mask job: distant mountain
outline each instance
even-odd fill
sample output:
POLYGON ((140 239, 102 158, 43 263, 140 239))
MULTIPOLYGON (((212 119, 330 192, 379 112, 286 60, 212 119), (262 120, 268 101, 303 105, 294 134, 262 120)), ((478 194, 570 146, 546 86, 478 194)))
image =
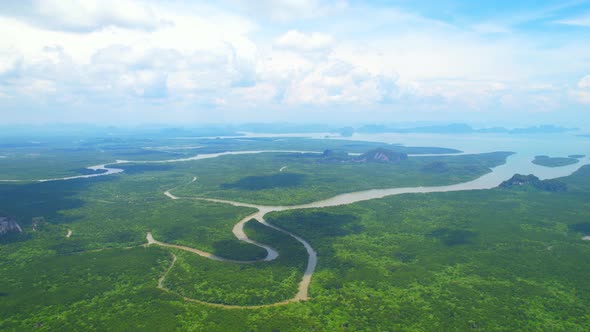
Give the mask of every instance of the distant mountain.
POLYGON ((314 123, 301 124, 297 123, 247 123, 233 127, 237 131, 261 133, 322 133, 339 132, 338 128, 328 124, 314 123))
POLYGON ((159 130, 159 134, 166 136, 186 136, 201 137, 224 136, 237 136, 241 135, 231 128, 227 127, 213 126, 207 126, 209 127, 186 128, 182 127, 164 128, 159 130))
POLYGON ((475 131, 470 125, 457 123, 456 124, 452 124, 440 126, 435 126, 419 127, 411 129, 407 132, 422 133, 429 133, 456 134, 471 133, 475 131))
POLYGON ((366 125, 359 128, 358 131, 362 133, 435 133, 448 134, 467 133, 471 133, 475 131, 473 128, 468 125, 464 124, 450 124, 448 125, 440 125, 419 127, 407 128, 394 128, 388 127, 381 125, 366 125))
POLYGON ((476 130, 479 133, 506 133, 510 132, 510 130, 503 127, 492 127, 488 128, 483 128, 476 130))
POLYGON ((417 127, 407 128, 395 128, 382 125, 366 125, 361 127, 356 131, 363 133, 421 133, 444 134, 458 134, 481 133, 498 133, 521 134, 544 134, 561 133, 578 130, 575 128, 568 128, 551 125, 545 125, 522 128, 509 129, 502 127, 495 127, 475 129, 467 124, 461 123, 454 123, 454 124, 417 127))
POLYGON ((546 134, 561 133, 578 130, 579 129, 573 128, 569 128, 561 127, 550 125, 542 125, 540 126, 524 128, 516 128, 509 131, 510 134, 546 134))
POLYGON ((391 128, 384 125, 374 125, 370 124, 368 125, 364 125, 358 128, 357 131, 361 133, 370 133, 368 134, 377 133, 382 133, 395 132, 396 129, 391 128))

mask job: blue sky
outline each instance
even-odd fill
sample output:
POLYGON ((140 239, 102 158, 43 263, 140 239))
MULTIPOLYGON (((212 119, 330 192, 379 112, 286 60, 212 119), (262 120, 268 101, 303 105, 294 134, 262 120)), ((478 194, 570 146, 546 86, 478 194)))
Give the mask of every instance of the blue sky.
POLYGON ((362 122, 400 122, 423 121, 515 125, 549 123, 590 127, 590 1, 441 1, 271 0, 176 1, 90 0, 5 0, 0 8, 0 123, 88 122, 93 123, 178 123, 187 124, 276 121, 357 123, 362 122))

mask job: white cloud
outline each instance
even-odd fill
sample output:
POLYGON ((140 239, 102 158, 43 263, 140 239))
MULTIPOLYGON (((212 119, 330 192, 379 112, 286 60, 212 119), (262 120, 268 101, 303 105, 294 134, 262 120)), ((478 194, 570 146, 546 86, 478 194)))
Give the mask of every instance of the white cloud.
POLYGON ((167 79, 165 74, 150 70, 140 70, 124 74, 120 77, 118 82, 120 86, 134 92, 136 95, 147 98, 164 98, 168 95, 166 79, 167 79))
POLYGON ((322 1, 316 0, 259 0, 255 1, 247 0, 230 0, 229 2, 251 15, 260 16, 279 22, 287 22, 299 19, 306 19, 326 15, 333 12, 344 9, 348 7, 347 1, 343 0, 322 1))
POLYGON ((590 76, 574 83, 589 66, 590 49, 578 40, 553 40, 549 48, 546 39, 512 32, 494 23, 472 24, 464 28, 394 9, 346 8, 346 3, 334 1, 294 0, 249 2, 239 1, 238 9, 195 3, 98 0, 34 0, 28 11, 21 10, 20 14, 0 14, 0 97, 30 100, 33 95, 54 106, 106 109, 117 107, 141 111, 154 104, 187 112, 217 108, 216 115, 228 110, 247 112, 253 109, 329 109, 364 110, 376 108, 406 110, 437 110, 558 109, 568 102, 590 100, 590 76), (314 19, 331 11, 337 15, 314 19), (243 17, 244 10, 255 14, 243 17), (294 21, 309 18, 304 24, 294 21))
POLYGON ((244 106, 266 106, 276 102, 277 94, 279 93, 277 84, 269 83, 260 83, 253 86, 241 88, 234 91, 234 98, 242 102, 244 106))
POLYGON ((590 75, 587 75, 580 79, 577 85, 578 89, 576 90, 571 91, 571 95, 575 98, 574 99, 583 104, 590 104, 590 75))
POLYGON ((23 92, 27 95, 31 97, 37 97, 42 96, 48 93, 53 93, 57 91, 55 82, 50 80, 40 79, 32 79, 27 85, 23 86, 21 92, 23 92))
POLYGON ((16 50, 12 49, 4 50, 0 49, 0 77, 8 75, 12 72, 16 71, 22 62, 22 56, 16 50))
POLYGON ((290 51, 280 50, 274 50, 264 58, 260 59, 257 65, 257 76, 264 81, 287 81, 294 77, 298 77, 312 70, 314 66, 314 62, 303 54, 290 51))
POLYGON ((333 45, 334 41, 333 37, 328 34, 317 32, 315 32, 308 34, 303 33, 296 30, 290 30, 278 38, 275 43, 279 47, 289 49, 304 51, 310 51, 326 49, 333 45))
MULTIPOLYGON (((366 68, 334 58, 324 58, 316 62, 298 62, 306 65, 286 71, 291 74, 287 76, 265 72, 263 76, 272 79, 272 85, 279 88, 273 97, 288 105, 298 105, 309 104, 320 105, 350 103, 359 104, 379 103, 392 100, 397 97, 397 77, 388 77, 381 75, 372 75, 366 68)), ((275 66, 266 67, 282 71, 281 67, 275 66)))
MULTIPOLYGON (((41 93, 46 91, 54 96, 60 94, 87 101, 98 107, 100 103, 109 103, 115 100, 133 103, 158 99, 172 103, 178 100, 212 100, 225 93, 234 85, 248 85, 255 79, 255 64, 256 46, 247 36, 253 25, 246 19, 221 12, 207 12, 207 16, 181 13, 159 7, 158 15, 173 23, 154 30, 142 30, 110 27, 90 32, 49 30, 36 25, 26 24, 22 19, 11 17, 0 17, 0 95, 16 97, 29 94, 28 85, 41 93)), ((78 15, 93 25, 109 15, 100 13, 106 2, 78 1, 66 1, 51 9, 69 14, 78 13, 78 5, 89 6, 89 10, 78 15)), ((134 9, 125 5, 130 2, 117 6, 111 2, 112 8, 134 9)), ((61 16, 61 20, 72 22, 72 18, 61 16)), ((38 2, 40 6, 49 4, 38 2)), ((131 17, 127 22, 135 22, 131 17)))
POLYGON ((578 87, 581 89, 590 89, 590 75, 588 75, 584 77, 578 82, 578 87))
POLYGON ((111 26, 125 28, 136 29, 153 30, 163 23, 158 20, 153 10, 147 5, 131 0, 33 0, 29 13, 24 13, 32 23, 56 30, 60 30, 76 32, 83 32, 97 30, 111 26))
POLYGON ((590 27, 590 13, 587 13, 587 14, 580 16, 570 18, 561 20, 555 21, 555 23, 566 25, 576 26, 585 27, 590 27))

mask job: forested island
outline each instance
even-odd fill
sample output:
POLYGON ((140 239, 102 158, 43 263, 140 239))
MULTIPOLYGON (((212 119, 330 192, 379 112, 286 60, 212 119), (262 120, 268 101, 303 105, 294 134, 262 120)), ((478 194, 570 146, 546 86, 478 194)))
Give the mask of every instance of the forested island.
POLYGON ((535 159, 531 162, 533 163, 541 166, 550 167, 560 167, 569 165, 574 164, 579 162, 579 160, 575 158, 571 157, 551 157, 543 155, 538 155, 540 156, 535 156, 535 159))
POLYGON ((502 188, 511 188, 518 187, 529 188, 533 188, 545 191, 556 192, 562 192, 567 190, 567 185, 561 181, 553 179, 547 180, 541 180, 537 177, 533 175, 526 175, 516 174, 511 178, 501 183, 499 187, 502 188))
POLYGON ((403 161, 408 159, 407 153, 399 152, 385 148, 376 148, 363 153, 359 155, 351 155, 345 151, 327 149, 321 154, 322 161, 330 162, 367 163, 393 163, 403 161))

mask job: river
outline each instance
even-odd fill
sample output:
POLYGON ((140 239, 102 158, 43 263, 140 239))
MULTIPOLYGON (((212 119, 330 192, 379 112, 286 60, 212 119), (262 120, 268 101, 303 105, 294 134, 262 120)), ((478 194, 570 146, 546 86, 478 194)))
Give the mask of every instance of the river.
MULTIPOLYGON (((590 139, 569 136, 565 139, 555 139, 554 134, 547 137, 534 136, 496 135, 483 134, 475 136, 471 135, 415 135, 386 134, 382 135, 355 135, 350 139, 394 143, 415 146, 438 146, 455 148, 468 153, 478 153, 496 151, 512 151, 517 153, 508 158, 505 164, 495 167, 488 173, 472 181, 442 186, 430 186, 376 189, 345 193, 329 198, 305 204, 286 206, 273 206, 252 204, 225 200, 196 197, 179 197, 170 192, 174 189, 166 190, 163 194, 172 199, 194 199, 254 208, 259 211, 237 222, 232 231, 237 239, 263 248, 267 251, 267 256, 260 261, 270 261, 276 259, 279 253, 268 245, 262 244, 248 238, 243 228, 247 221, 253 219, 264 225, 291 236, 305 247, 308 254, 308 262, 297 292, 293 298, 273 304, 253 306, 238 306, 209 303, 194 299, 185 298, 185 300, 229 308, 256 308, 279 305, 308 299, 308 289, 318 261, 317 254, 309 243, 297 235, 268 223, 264 218, 269 212, 313 208, 319 208, 343 205, 394 195, 413 193, 428 193, 488 189, 496 187, 503 181, 508 179, 517 173, 524 174, 533 174, 542 179, 556 178, 570 175, 581 167, 590 163, 589 157, 580 158, 578 163, 566 166, 553 168, 536 165, 531 162, 535 155, 546 154, 553 156, 566 156, 572 154, 588 154, 590 139)), ((131 163, 166 163, 183 162, 214 158, 226 155, 235 155, 277 152, 301 153, 314 151, 292 151, 270 150, 268 151, 244 151, 207 154, 202 154, 187 158, 153 161, 140 161, 118 160, 114 163, 89 167, 89 169, 104 172, 95 174, 49 179, 36 180, 40 182, 66 180, 110 175, 123 172, 123 169, 108 166, 131 163)), ((156 241, 149 232, 146 238, 148 243, 188 251, 210 259, 239 263, 252 263, 255 261, 239 261, 223 258, 197 249, 156 241)), ((159 279, 158 287, 170 291, 164 287, 165 278, 176 262, 176 255, 165 274, 159 279)), ((431 156, 413 156, 413 158, 436 158, 431 156)), ((197 181, 195 176, 190 183, 197 181)))

